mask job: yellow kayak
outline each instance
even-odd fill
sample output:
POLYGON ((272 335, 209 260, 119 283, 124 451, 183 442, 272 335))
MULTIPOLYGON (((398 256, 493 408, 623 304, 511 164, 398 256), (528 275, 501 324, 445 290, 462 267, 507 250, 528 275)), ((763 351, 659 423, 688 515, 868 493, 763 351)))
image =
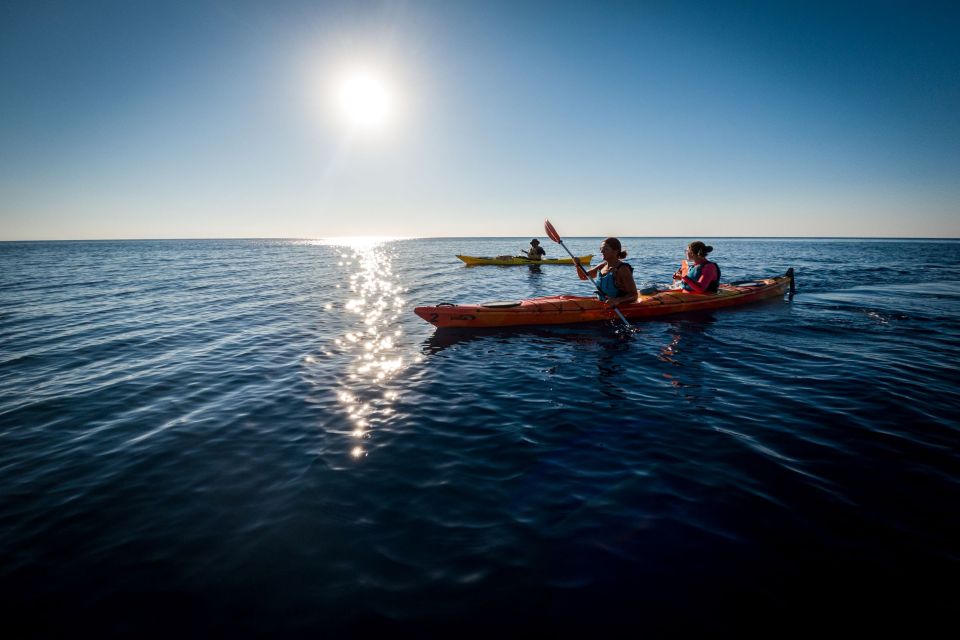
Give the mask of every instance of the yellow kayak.
MULTIPOLYGON (((472 257, 474 256, 457 255, 455 256, 469 266, 488 265, 500 265, 504 266, 517 265, 535 265, 548 264, 573 265, 573 259, 569 258, 562 258, 534 260, 521 256, 472 257)), ((589 265, 592 259, 593 254, 578 257, 582 265, 589 265)))

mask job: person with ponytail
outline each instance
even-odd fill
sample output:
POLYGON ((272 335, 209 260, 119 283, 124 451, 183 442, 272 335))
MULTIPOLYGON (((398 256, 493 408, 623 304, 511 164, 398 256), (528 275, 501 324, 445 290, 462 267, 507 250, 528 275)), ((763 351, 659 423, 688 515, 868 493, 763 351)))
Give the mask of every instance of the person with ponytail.
POLYGON ((714 250, 712 246, 707 245, 701 241, 690 242, 687 248, 687 259, 692 263, 691 267, 685 259, 680 268, 674 275, 674 280, 680 280, 680 287, 684 292, 701 294, 708 293, 714 293, 718 290, 721 272, 719 265, 707 259, 707 255, 714 250))
POLYGON ((587 280, 588 276, 595 277, 598 290, 598 297, 608 305, 615 306, 636 301, 638 296, 637 287, 634 280, 632 265, 622 261, 627 255, 618 239, 610 236, 601 243, 600 250, 605 260, 587 272, 577 260, 577 273, 581 280, 587 280))

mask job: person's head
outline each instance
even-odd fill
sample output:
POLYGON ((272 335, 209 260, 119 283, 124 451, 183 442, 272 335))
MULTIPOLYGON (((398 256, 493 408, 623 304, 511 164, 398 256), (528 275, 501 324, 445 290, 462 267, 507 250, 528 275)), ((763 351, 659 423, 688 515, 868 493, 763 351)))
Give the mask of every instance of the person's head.
POLYGON ((535 247, 539 245, 540 243, 538 239, 535 238, 530 241, 530 244, 535 247))
POLYGON ((703 261, 707 259, 707 255, 714 250, 712 246, 707 245, 701 241, 694 241, 689 244, 687 248, 687 257, 692 260, 699 261, 703 261))
POLYGON ((614 258, 622 259, 627 256, 627 252, 622 250, 621 242, 616 237, 608 237, 601 243, 600 250, 605 260, 610 260, 614 258))

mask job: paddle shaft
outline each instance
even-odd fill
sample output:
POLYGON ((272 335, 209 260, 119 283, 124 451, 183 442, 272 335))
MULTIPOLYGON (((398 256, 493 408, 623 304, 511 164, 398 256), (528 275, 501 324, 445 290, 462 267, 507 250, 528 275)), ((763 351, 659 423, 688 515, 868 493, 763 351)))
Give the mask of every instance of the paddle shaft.
MULTIPOLYGON (((595 281, 577 261, 577 259, 564 243, 562 239, 558 239, 557 241, 571 257, 574 261, 575 266, 583 272, 594 286, 599 294, 604 295, 603 293, 595 281)), ((620 310, 616 306, 612 306, 615 312, 626 326, 631 326, 620 310)))

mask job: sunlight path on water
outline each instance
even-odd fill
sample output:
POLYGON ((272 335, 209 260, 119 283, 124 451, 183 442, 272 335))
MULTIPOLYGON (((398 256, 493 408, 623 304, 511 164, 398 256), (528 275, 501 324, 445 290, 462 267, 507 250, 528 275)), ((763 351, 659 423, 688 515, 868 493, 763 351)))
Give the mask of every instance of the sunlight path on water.
POLYGON ((383 238, 361 238, 344 238, 329 242, 334 245, 339 259, 337 266, 341 273, 348 274, 345 283, 335 286, 347 290, 343 292, 345 313, 355 317, 351 330, 333 340, 337 351, 350 357, 345 374, 338 379, 337 396, 352 428, 343 432, 357 442, 350 449, 350 455, 357 459, 367 456, 368 450, 364 445, 375 428, 388 422, 399 394, 391 385, 393 378, 412 362, 422 360, 420 355, 404 356, 400 340, 403 333, 399 320, 404 305, 403 290, 393 270, 391 250, 383 238))

